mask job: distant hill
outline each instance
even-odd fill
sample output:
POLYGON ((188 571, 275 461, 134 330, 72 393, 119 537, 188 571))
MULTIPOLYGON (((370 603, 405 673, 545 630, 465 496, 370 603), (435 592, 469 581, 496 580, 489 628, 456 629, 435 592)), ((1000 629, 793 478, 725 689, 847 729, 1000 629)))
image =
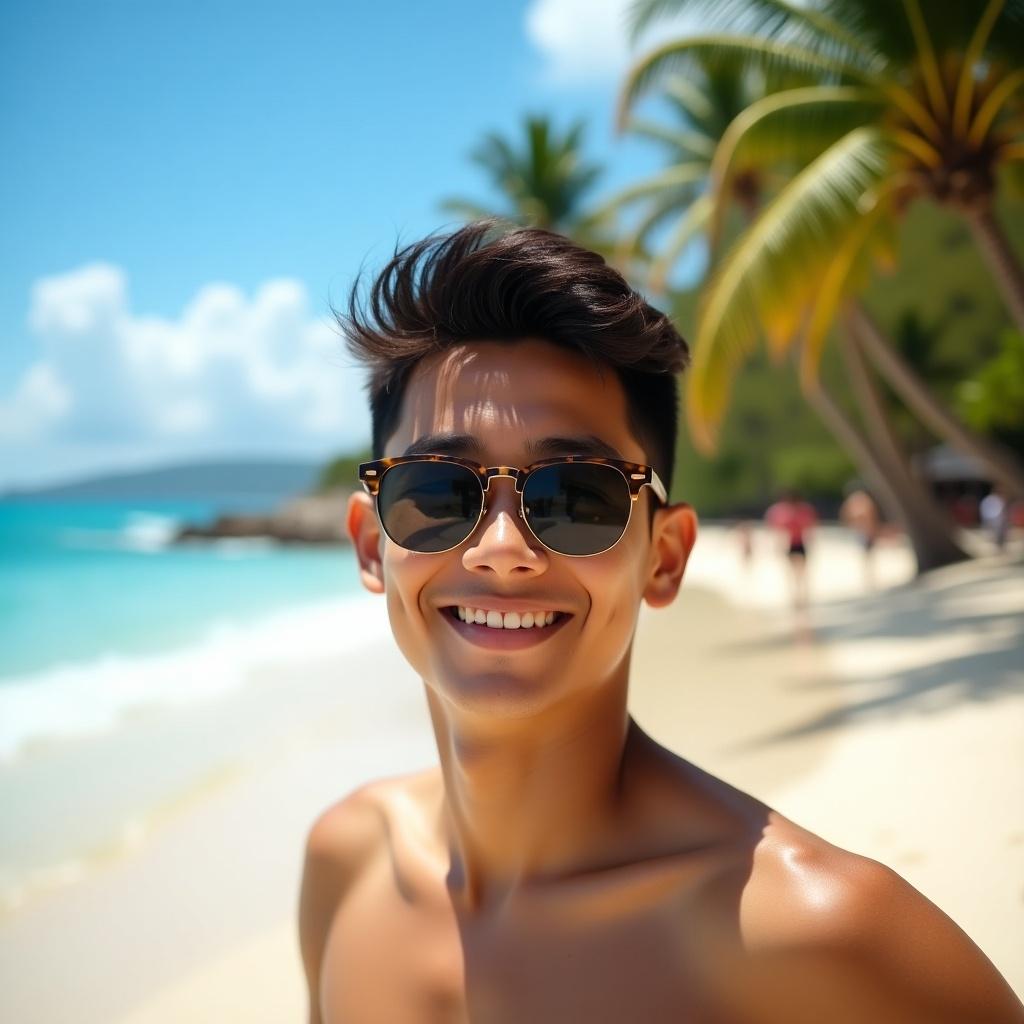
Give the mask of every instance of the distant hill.
POLYGON ((268 460, 222 461, 173 465, 140 471, 105 474, 66 483, 41 487, 10 488, 0 493, 3 498, 37 497, 65 499, 156 499, 177 500, 206 499, 212 496, 240 499, 278 501, 309 492, 315 488, 323 468, 322 461, 268 460))

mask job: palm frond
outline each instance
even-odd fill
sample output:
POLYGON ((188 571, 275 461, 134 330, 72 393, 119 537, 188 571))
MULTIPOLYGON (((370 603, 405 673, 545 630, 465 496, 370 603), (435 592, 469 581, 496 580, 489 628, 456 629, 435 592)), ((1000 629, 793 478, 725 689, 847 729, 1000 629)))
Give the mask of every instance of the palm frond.
POLYGON ((752 68, 767 73, 782 71, 806 77, 808 84, 825 79, 841 80, 847 78, 871 85, 868 75, 860 67, 799 47, 751 36, 720 34, 695 36, 667 43, 655 49, 632 67, 619 97, 616 123, 622 126, 629 111, 638 98, 672 73, 689 74, 700 68, 717 70, 740 77, 752 68))
POLYGON ((736 117, 723 136, 715 153, 710 176, 714 211, 710 231, 712 248, 716 247, 735 169, 748 163, 761 167, 776 163, 802 164, 816 157, 833 143, 860 125, 876 121, 884 108, 884 102, 875 90, 861 86, 810 86, 765 96, 752 104, 736 117))
POLYGON ((894 141, 903 149, 927 167, 935 168, 941 164, 943 158, 941 150, 926 139, 915 133, 904 129, 894 128, 888 132, 894 141))
POLYGON ((949 112, 947 99, 940 69, 933 44, 922 14, 918 0, 901 0, 913 35, 918 54, 918 64, 921 69, 925 85, 934 113, 941 119, 945 119, 949 112))
POLYGON ((711 97, 690 78, 682 76, 671 76, 662 85, 662 93, 676 108, 681 117, 688 122, 701 123, 714 111, 711 97))
POLYGON ((707 449, 713 447, 715 432, 725 410, 732 376, 749 353, 762 328, 763 319, 786 309, 793 292, 806 288, 808 277, 834 253, 837 243, 849 233, 851 221, 861 216, 858 203, 884 176, 888 168, 888 142, 879 130, 864 126, 849 133, 801 171, 765 210, 729 253, 714 276, 700 316, 692 366, 689 374, 687 411, 696 444, 707 449))
POLYGON ((687 186, 692 186, 702 181, 707 175, 707 164, 695 162, 674 165, 657 174, 619 191, 600 204, 595 212, 599 216, 619 210, 632 203, 665 192, 671 192, 677 196, 681 195, 680 190, 687 186))
POLYGON ((974 30, 964 55, 956 88, 953 111, 953 131, 960 139, 967 135, 976 71, 987 41, 1006 0, 988 0, 986 7, 974 30))
POLYGON ((663 144, 669 147, 675 155, 688 155, 698 157, 710 162, 715 150, 715 140, 702 132, 681 130, 645 120, 630 119, 624 127, 624 132, 630 135, 663 144))
POLYGON ((649 236, 671 216, 677 215, 683 207, 688 207, 693 200, 692 195, 683 199, 678 195, 670 193, 656 198, 649 206, 645 213, 633 228, 621 236, 616 251, 618 257, 623 260, 642 253, 646 256, 649 236))
POLYGON ((1017 90, 1024 84, 1024 69, 1020 68, 1006 74, 995 86, 981 104, 975 116, 968 133, 968 144, 974 147, 981 145, 1003 107, 1017 90))
POLYGON ((705 194, 692 203, 682 218, 662 251, 651 265, 648 281, 652 290, 660 293, 666 290, 668 274, 686 248, 706 225, 711 212, 711 203, 709 195, 705 194))
POLYGON ((627 18, 632 42, 637 42, 641 34, 657 20, 676 15, 689 15, 697 22, 711 30, 728 27, 762 38, 779 37, 810 47, 841 46, 851 55, 866 61, 874 61, 877 55, 857 36, 818 7, 792 3, 787 0, 638 0, 630 8, 627 18))
POLYGON ((851 222, 849 232, 837 247, 814 291, 814 297, 806 323, 800 350, 800 374, 802 387, 806 390, 814 386, 817 380, 823 346, 843 300, 850 292, 852 284, 863 264, 863 257, 883 215, 892 213, 887 203, 878 199, 871 209, 851 222))

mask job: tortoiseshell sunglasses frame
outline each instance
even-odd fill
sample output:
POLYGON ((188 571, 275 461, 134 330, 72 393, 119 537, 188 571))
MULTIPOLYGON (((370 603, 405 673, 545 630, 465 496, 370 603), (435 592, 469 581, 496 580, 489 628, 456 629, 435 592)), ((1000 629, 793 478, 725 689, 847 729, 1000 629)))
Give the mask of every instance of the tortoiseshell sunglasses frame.
MULTIPOLYGON (((381 480, 390 468, 411 463, 437 462, 461 466, 474 472, 480 482, 482 497, 481 508, 476 520, 464 539, 451 547, 434 552, 415 552, 423 554, 439 554, 454 550, 472 537, 487 512, 486 499, 491 480, 497 477, 511 477, 520 499, 519 515, 529 527, 529 519, 524 503, 525 480, 535 471, 546 467, 571 463, 582 463, 609 466, 619 471, 625 479, 630 494, 630 508, 622 532, 613 544, 597 552, 582 554, 570 554, 551 548, 530 528, 531 535, 545 548, 564 557, 591 557, 595 554, 602 554, 614 547, 625 533, 631 517, 633 508, 644 486, 650 486, 656 497, 662 504, 667 504, 668 496, 665 487, 652 466, 625 461, 591 456, 567 456, 545 459, 522 468, 507 466, 484 466, 473 461, 446 455, 420 454, 380 459, 358 465, 358 476, 368 494, 376 498, 379 492, 381 480)), ((377 506, 377 514, 383 530, 384 526, 377 506)))

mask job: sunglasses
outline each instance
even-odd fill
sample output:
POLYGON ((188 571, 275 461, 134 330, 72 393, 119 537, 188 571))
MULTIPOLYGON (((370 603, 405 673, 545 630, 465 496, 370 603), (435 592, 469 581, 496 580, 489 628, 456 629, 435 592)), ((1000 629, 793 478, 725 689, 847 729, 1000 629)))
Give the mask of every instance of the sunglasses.
POLYGON ((430 454, 388 458, 359 465, 359 477, 368 493, 376 498, 377 515, 385 533, 397 546, 419 553, 442 553, 458 547, 472 535, 487 511, 486 496, 494 477, 511 477, 520 498, 520 516, 539 543, 556 554, 576 556, 596 555, 612 548, 624 534, 635 502, 644 486, 650 486, 661 503, 668 502, 665 487, 651 466, 610 459, 572 456, 543 460, 522 469, 506 466, 486 467, 460 458, 430 454))

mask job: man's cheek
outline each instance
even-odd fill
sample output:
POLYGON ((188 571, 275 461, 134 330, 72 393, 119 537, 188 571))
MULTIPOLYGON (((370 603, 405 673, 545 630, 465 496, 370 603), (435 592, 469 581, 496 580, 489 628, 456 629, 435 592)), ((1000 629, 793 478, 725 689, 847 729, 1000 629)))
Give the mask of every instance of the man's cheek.
POLYGON ((420 606, 419 599, 423 592, 422 584, 409 570, 414 567, 408 563, 405 552, 400 552, 385 560, 384 569, 388 615, 395 640, 406 659, 418 672, 424 672, 429 659, 430 640, 427 617, 432 614, 432 609, 420 606))
POLYGON ((429 659, 428 646, 423 622, 416 609, 415 604, 411 605, 397 587, 392 586, 387 592, 387 608, 392 632, 396 643, 406 660, 417 673, 424 675, 429 659))

